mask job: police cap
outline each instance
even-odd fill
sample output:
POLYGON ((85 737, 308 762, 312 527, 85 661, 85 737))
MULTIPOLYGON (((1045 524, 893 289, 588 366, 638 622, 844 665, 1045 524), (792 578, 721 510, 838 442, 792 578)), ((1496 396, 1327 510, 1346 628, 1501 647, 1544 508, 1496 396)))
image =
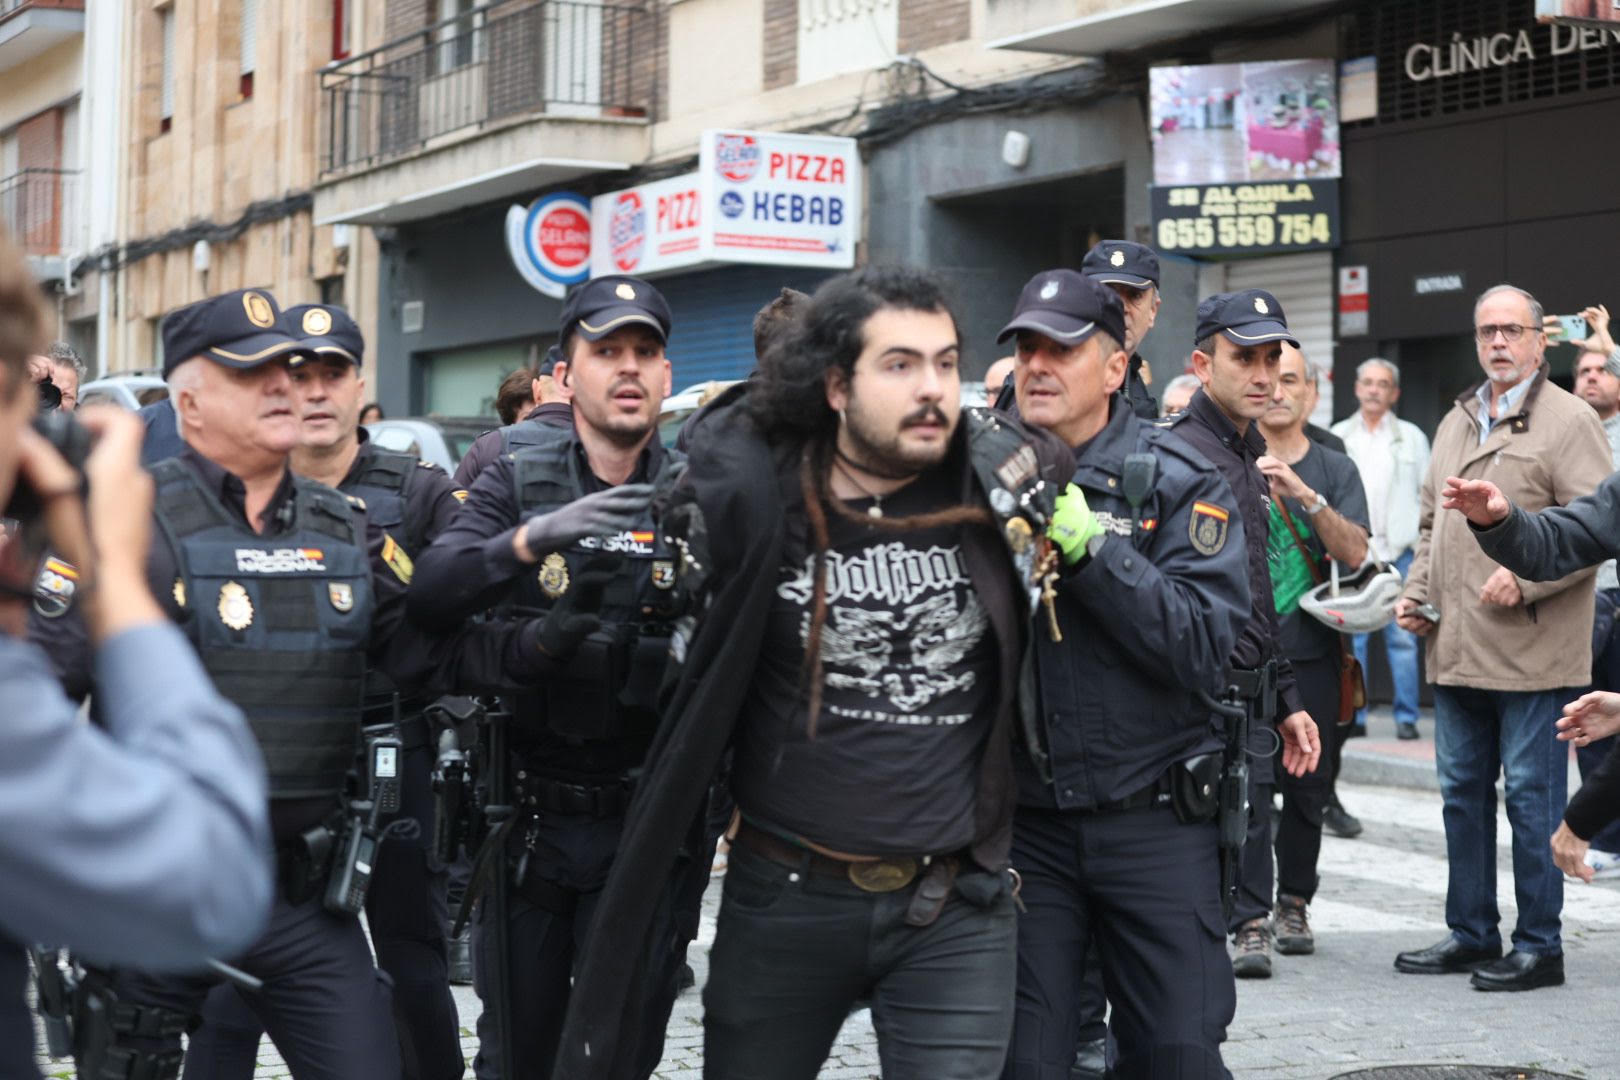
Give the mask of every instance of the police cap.
POLYGON ((274 297, 267 290, 249 289, 220 294, 168 313, 160 325, 164 354, 163 374, 166 378, 179 364, 199 355, 229 368, 244 370, 306 352, 305 346, 279 326, 280 312, 274 297))
MULTIPOLYGON (((290 336, 298 339, 314 357, 345 359, 359 366, 364 353, 364 338, 358 326, 345 310, 337 306, 321 304, 304 304, 288 309, 282 313, 279 325, 290 336)), ((302 357, 293 360, 295 365, 302 357)))
POLYGON ((671 327, 671 315, 666 300, 656 288, 641 279, 620 275, 610 275, 592 279, 582 284, 569 295, 563 309, 560 328, 562 338, 573 331, 589 341, 596 341, 625 326, 644 325, 651 328, 666 344, 671 327))
POLYGON ((1104 240, 1092 247, 1081 262, 1081 272, 1105 285, 1123 285, 1136 289, 1159 286, 1160 266, 1156 253, 1146 245, 1122 240, 1104 240))
POLYGON ((1112 290, 1075 270, 1057 269, 1039 273, 1025 285, 1016 304, 1012 320, 998 334, 997 343, 1003 342, 1020 330, 1036 331, 1065 346, 1078 345, 1100 329, 1122 345, 1125 339, 1125 322, 1122 302, 1112 290))
POLYGON ((1236 345, 1245 346, 1284 341, 1298 349, 1300 343, 1289 331, 1282 306, 1269 292, 1255 289, 1232 293, 1216 294, 1204 300, 1198 307, 1195 342, 1201 342, 1219 332, 1236 345))

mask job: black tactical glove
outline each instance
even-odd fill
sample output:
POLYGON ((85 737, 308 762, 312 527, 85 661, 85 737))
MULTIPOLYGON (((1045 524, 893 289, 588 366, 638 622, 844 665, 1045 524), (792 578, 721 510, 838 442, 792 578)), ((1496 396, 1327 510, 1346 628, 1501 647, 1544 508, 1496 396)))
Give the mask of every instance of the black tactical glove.
POLYGON ((524 525, 524 540, 535 561, 587 537, 603 537, 634 529, 641 522, 655 492, 652 484, 623 484, 582 497, 549 513, 533 516, 524 525))
POLYGON ((537 644, 544 655, 554 661, 565 661, 589 635, 601 628, 601 621, 598 612, 605 588, 623 568, 623 560, 614 557, 598 555, 587 562, 573 578, 566 591, 557 600, 541 623, 537 644))

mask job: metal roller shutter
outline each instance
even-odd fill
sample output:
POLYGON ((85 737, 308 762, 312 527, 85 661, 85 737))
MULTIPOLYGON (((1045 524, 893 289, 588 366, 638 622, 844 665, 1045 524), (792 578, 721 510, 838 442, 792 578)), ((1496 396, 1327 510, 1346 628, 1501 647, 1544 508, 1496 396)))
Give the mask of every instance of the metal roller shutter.
POLYGON ((746 376, 754 367, 752 322, 758 310, 788 286, 811 294, 829 276, 828 272, 785 267, 735 266, 663 278, 654 281, 669 303, 674 323, 667 352, 672 362, 675 391, 714 379, 738 379, 746 376))
MULTIPOLYGON (((1289 328, 1299 340, 1306 355, 1317 364, 1326 379, 1333 372, 1335 292, 1332 255, 1329 251, 1232 262, 1226 265, 1226 292, 1262 288, 1277 298, 1286 314, 1289 328)), ((1321 399, 1312 421, 1325 427, 1331 417, 1333 395, 1331 385, 1325 382, 1321 387, 1321 399)))

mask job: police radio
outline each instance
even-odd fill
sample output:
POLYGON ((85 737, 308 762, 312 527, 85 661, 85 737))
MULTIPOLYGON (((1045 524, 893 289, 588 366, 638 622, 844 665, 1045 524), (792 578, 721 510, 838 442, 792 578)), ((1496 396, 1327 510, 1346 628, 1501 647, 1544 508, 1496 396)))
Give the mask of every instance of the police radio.
POLYGON ((367 740, 367 789, 370 800, 376 804, 376 814, 383 815, 398 813, 401 803, 401 771, 402 743, 396 734, 370 736, 367 740))
POLYGON ((357 914, 362 910, 372 874, 379 845, 376 829, 377 804, 369 800, 356 800, 349 803, 348 811, 337 846, 323 901, 325 908, 336 914, 357 914))

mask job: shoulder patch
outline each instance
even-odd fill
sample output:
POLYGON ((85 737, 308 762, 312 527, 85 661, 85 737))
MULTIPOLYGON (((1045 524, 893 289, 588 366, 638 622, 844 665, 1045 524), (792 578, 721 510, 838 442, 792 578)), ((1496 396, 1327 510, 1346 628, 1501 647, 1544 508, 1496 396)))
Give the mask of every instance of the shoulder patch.
POLYGON ((414 570, 414 564, 406 552, 389 533, 384 533, 384 541, 381 552, 381 558, 400 582, 407 585, 411 582, 414 570))
POLYGON ((459 502, 465 502, 468 497, 468 493, 467 489, 457 488, 451 491, 452 496, 459 502))
POLYGON ((1189 524, 1189 538, 1195 549, 1205 556, 1214 556, 1223 549, 1228 535, 1230 512, 1214 504, 1202 501, 1194 501, 1189 524))
POLYGON ((37 578, 34 591, 34 608, 44 618, 57 618, 65 614, 71 607, 78 585, 79 573, 74 565, 50 556, 45 561, 37 578))

